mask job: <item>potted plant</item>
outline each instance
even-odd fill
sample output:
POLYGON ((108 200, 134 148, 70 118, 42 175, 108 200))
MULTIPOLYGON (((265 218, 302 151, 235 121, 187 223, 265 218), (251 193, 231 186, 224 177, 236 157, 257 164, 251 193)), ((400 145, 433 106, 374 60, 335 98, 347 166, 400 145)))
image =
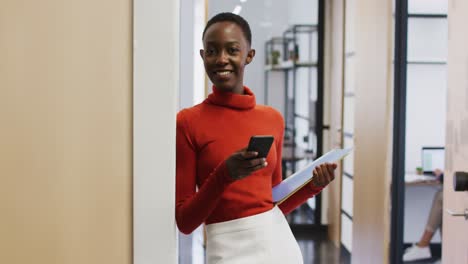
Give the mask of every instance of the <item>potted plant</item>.
POLYGON ((418 175, 422 175, 423 173, 423 168, 421 167, 416 167, 416 172, 418 175))
POLYGON ((279 64, 280 52, 277 50, 273 50, 271 54, 272 60, 272 65, 277 65, 279 64))

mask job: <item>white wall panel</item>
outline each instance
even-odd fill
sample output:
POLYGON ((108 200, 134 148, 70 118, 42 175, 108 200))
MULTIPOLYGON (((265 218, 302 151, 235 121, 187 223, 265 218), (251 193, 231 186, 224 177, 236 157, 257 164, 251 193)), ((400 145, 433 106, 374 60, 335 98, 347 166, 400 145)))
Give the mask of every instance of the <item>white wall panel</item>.
POLYGON ((179 1, 168 0, 164 1, 151 1, 135 0, 134 5, 134 40, 133 107, 133 134, 134 138, 133 147, 134 164, 133 169, 134 206, 133 211, 133 252, 134 264, 164 263, 171 264, 177 263, 176 227, 174 214, 175 210, 175 139, 176 117, 179 83, 179 1))
POLYGON ((355 92, 355 88, 356 82, 355 84, 356 79, 355 78, 356 74, 355 63, 356 58, 353 56, 347 56, 345 59, 345 77, 344 75, 345 81, 344 85, 345 89, 345 93, 353 93, 355 92))
POLYGON ((345 97, 344 100, 344 124, 343 129, 345 133, 349 133, 353 134, 354 132, 354 122, 355 116, 354 111, 355 113, 354 106, 354 101, 355 101, 354 97, 345 97))
POLYGON ((350 252, 352 252, 352 243, 353 231, 352 227, 353 225, 352 220, 349 219, 346 215, 342 214, 341 219, 341 241, 344 247, 350 252))
POLYGON ((447 55, 448 26, 446 18, 439 19, 417 18, 409 18, 408 23, 408 61, 446 61, 447 55))
POLYGON ((442 14, 447 14, 448 6, 448 1, 444 0, 409 0, 408 3, 408 12, 411 14, 419 13, 419 14, 423 13, 442 14))
POLYGON ((353 199, 354 191, 353 193, 354 188, 352 179, 348 177, 343 177, 342 194, 342 210, 343 210, 351 216, 353 216, 353 199))
POLYGON ((349 174, 354 176, 354 154, 355 150, 353 150, 343 161, 343 171, 349 174))
POLYGON ((416 167, 421 166, 421 146, 445 146, 445 140, 446 102, 447 85, 446 70, 446 65, 414 65, 410 64, 407 68, 408 72, 407 77, 407 101, 406 124, 406 158, 405 171, 414 171, 416 167))

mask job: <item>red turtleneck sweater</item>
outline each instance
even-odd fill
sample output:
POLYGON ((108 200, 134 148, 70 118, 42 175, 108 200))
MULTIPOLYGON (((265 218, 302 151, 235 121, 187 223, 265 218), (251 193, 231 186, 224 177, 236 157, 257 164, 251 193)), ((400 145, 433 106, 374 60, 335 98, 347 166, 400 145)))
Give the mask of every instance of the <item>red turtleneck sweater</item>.
MULTIPOLYGON (((179 229, 184 233, 190 233, 204 222, 208 224, 221 222, 254 215, 270 210, 274 205, 272 198, 272 188, 281 182, 282 178, 281 162, 284 126, 284 121, 280 113, 270 107, 256 104, 254 94, 245 86, 243 95, 220 91, 213 86, 213 91, 203 103, 179 112, 177 118, 177 128, 176 145, 177 149, 176 166, 176 219, 179 229), (268 166, 255 172, 241 180, 233 181, 229 175, 224 161, 234 152, 247 146, 251 135, 273 135, 275 139, 267 158, 268 166)), ((286 214, 323 189, 309 184, 279 205, 280 209, 286 214)))

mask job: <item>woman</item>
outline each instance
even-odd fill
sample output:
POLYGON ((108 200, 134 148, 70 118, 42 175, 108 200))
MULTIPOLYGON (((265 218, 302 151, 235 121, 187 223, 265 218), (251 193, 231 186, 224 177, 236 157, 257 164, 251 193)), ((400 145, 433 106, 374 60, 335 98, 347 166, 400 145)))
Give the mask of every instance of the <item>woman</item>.
POLYGON ((205 222, 207 233, 207 263, 231 264, 246 263, 303 263, 301 253, 284 216, 309 198, 318 193, 334 178, 334 170, 337 164, 325 164, 314 170, 314 180, 277 207, 272 200, 272 188, 282 181, 281 164, 284 124, 282 116, 273 108, 256 104, 254 95, 250 89, 243 84, 244 69, 254 58, 255 50, 251 49, 251 33, 248 23, 240 16, 230 13, 222 13, 215 16, 208 21, 202 36, 204 49, 199 51, 207 74, 213 84, 213 91, 203 103, 179 112, 177 118, 176 218, 179 229, 184 233, 189 233, 205 222), (257 158, 257 153, 245 151, 249 138, 254 135, 274 135, 274 141, 267 158, 257 158))
MULTIPOLYGON (((432 258, 432 255, 430 249, 430 243, 436 231, 439 230, 442 235, 443 204, 443 186, 435 193, 426 226, 422 235, 419 242, 406 249, 403 257, 403 261, 413 261, 432 258)), ((435 169, 433 173, 438 181, 443 185, 443 171, 439 169, 435 169)))

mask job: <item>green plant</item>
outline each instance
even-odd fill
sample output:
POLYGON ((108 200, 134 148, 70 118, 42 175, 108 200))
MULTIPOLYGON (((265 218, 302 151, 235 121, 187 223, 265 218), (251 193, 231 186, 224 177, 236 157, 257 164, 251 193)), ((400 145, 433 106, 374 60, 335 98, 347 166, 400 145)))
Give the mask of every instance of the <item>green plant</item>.
POLYGON ((421 167, 416 167, 416 170, 417 174, 422 174, 423 172, 423 168, 421 167))
POLYGON ((279 62, 280 52, 277 50, 273 50, 271 54, 272 58, 272 64, 275 65, 279 64, 279 62))

